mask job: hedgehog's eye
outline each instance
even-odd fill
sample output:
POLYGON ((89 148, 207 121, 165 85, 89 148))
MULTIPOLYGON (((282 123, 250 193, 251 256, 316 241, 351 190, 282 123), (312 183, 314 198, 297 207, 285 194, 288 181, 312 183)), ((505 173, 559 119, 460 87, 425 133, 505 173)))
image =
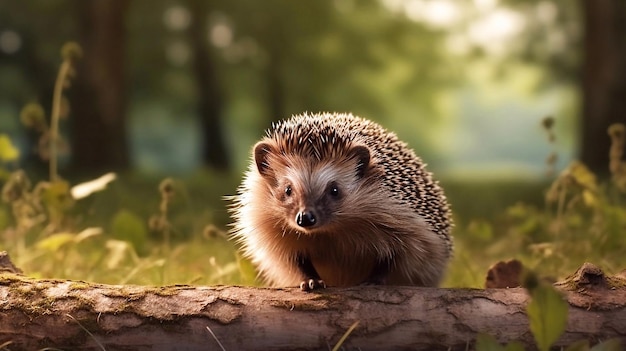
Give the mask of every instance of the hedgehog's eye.
POLYGON ((287 196, 291 196, 292 192, 292 189, 290 185, 288 185, 285 189, 285 195, 287 196))
POLYGON ((334 182, 330 184, 329 190, 329 194, 333 197, 338 197, 340 193, 338 185, 334 182))

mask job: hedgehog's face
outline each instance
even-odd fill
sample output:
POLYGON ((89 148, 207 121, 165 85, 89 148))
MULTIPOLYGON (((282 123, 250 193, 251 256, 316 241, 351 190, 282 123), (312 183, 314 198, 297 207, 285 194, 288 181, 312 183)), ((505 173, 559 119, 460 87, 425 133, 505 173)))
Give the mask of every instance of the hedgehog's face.
POLYGON ((358 187, 369 167, 370 159, 369 150, 364 146, 353 146, 344 153, 330 159, 320 160, 314 157, 279 152, 274 146, 267 142, 260 142, 255 146, 254 157, 258 172, 267 184, 270 194, 267 205, 289 227, 298 232, 307 233, 330 231, 333 225, 341 220, 342 208, 344 204, 358 187))

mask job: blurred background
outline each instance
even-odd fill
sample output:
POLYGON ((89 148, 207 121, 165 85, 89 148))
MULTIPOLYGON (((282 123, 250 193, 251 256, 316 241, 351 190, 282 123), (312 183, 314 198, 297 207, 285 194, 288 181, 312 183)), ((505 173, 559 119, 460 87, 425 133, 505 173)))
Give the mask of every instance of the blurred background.
POLYGON ((20 111, 25 104, 38 101, 49 116, 55 80, 61 60, 60 49, 66 41, 77 41, 84 50, 70 88, 66 91, 68 118, 61 121, 61 133, 69 145, 61 150, 60 175, 73 181, 84 181, 113 170, 125 178, 111 190, 120 195, 113 199, 104 195, 86 204, 90 210, 79 221, 84 225, 94 218, 108 218, 124 207, 145 218, 159 206, 158 180, 168 175, 184 179, 185 206, 202 213, 202 224, 190 225, 190 216, 179 220, 195 232, 212 222, 222 229, 229 220, 221 196, 233 194, 249 159, 250 147, 274 121, 306 111, 350 112, 376 121, 395 132, 421 156, 445 186, 461 227, 477 216, 492 219, 495 211, 521 200, 542 204, 544 186, 573 159, 580 159, 597 175, 608 175, 609 124, 626 120, 626 3, 622 0, 471 0, 324 0, 308 1, 268 0, 62 0, 28 1, 0 0, 0 134, 6 134, 19 150, 19 160, 5 167, 28 169, 32 178, 45 177, 47 165, 36 152, 39 136, 20 124, 20 111))

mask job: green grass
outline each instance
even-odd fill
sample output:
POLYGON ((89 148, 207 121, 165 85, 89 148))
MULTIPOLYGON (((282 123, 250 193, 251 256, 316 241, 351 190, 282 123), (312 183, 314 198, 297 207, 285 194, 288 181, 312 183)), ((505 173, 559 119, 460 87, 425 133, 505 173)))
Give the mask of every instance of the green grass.
POLYGON ((150 217, 158 214, 161 199, 158 189, 161 179, 133 174, 124 176, 110 184, 105 190, 78 201, 65 214, 65 228, 52 234, 44 234, 46 222, 24 231, 17 229, 11 203, 3 203, 0 209, 0 248, 9 252, 15 264, 31 276, 53 278, 89 280, 103 283, 159 285, 170 284, 254 284, 253 275, 242 276, 234 245, 227 237, 226 231, 229 218, 223 196, 233 194, 239 179, 203 171, 185 179, 174 179, 174 195, 168 204, 167 218, 171 229, 166 238, 165 232, 151 229, 148 224, 150 217), (92 228, 91 232, 83 230, 92 228))
MULTIPOLYGON (((162 198, 159 189, 160 178, 132 174, 122 175, 105 189, 73 204, 63 215, 64 227, 53 235, 45 234, 46 221, 25 230, 17 230, 11 203, 3 203, 0 209, 0 248, 8 251, 14 262, 30 276, 52 278, 86 280, 104 283, 153 285, 184 284, 208 285, 219 284, 256 284, 252 267, 245 261, 239 260, 234 243, 228 240, 226 232, 230 221, 223 195, 233 195, 240 180, 240 175, 227 175, 202 171, 184 178, 172 180, 174 196, 168 200, 166 218, 168 229, 150 228, 149 219, 159 214, 162 198), (101 230, 85 231, 87 227, 101 230)), ((543 276, 562 278, 586 261, 595 262, 610 272, 619 270, 620 255, 626 248, 619 238, 626 224, 626 214, 621 195, 610 197, 598 195, 595 204, 588 206, 577 200, 584 189, 574 183, 565 189, 567 208, 557 214, 557 203, 546 203, 545 196, 551 185, 546 182, 512 181, 448 181, 442 182, 454 212, 455 255, 450 264, 443 287, 482 287, 488 268, 497 261, 516 258, 543 276)), ((612 193, 606 186, 597 193, 612 193)))
POLYGON ((551 280, 560 280, 572 273, 585 262, 593 262, 612 274, 621 270, 622 254, 626 249, 626 244, 622 238, 626 223, 626 199, 624 189, 620 188, 619 183, 606 180, 600 182, 580 163, 574 162, 550 183, 529 183, 511 184, 492 182, 475 186, 466 184, 466 189, 461 184, 447 188, 452 205, 457 204, 457 224, 455 232, 456 253, 449 270, 444 285, 454 287, 482 287, 489 267, 500 260, 518 259, 528 268, 551 280), (461 193, 472 193, 477 195, 463 199, 456 196, 461 193), (485 205, 489 210, 480 209, 485 205))

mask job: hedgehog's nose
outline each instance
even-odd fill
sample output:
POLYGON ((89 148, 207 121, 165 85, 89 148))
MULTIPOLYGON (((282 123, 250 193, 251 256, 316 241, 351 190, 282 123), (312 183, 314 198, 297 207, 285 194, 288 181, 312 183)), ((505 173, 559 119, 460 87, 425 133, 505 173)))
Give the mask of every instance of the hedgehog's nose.
POLYGON ((296 222, 299 226, 304 227, 310 227, 314 225, 315 225, 316 221, 315 214, 311 211, 301 211, 303 212, 299 212, 296 216, 296 222))

